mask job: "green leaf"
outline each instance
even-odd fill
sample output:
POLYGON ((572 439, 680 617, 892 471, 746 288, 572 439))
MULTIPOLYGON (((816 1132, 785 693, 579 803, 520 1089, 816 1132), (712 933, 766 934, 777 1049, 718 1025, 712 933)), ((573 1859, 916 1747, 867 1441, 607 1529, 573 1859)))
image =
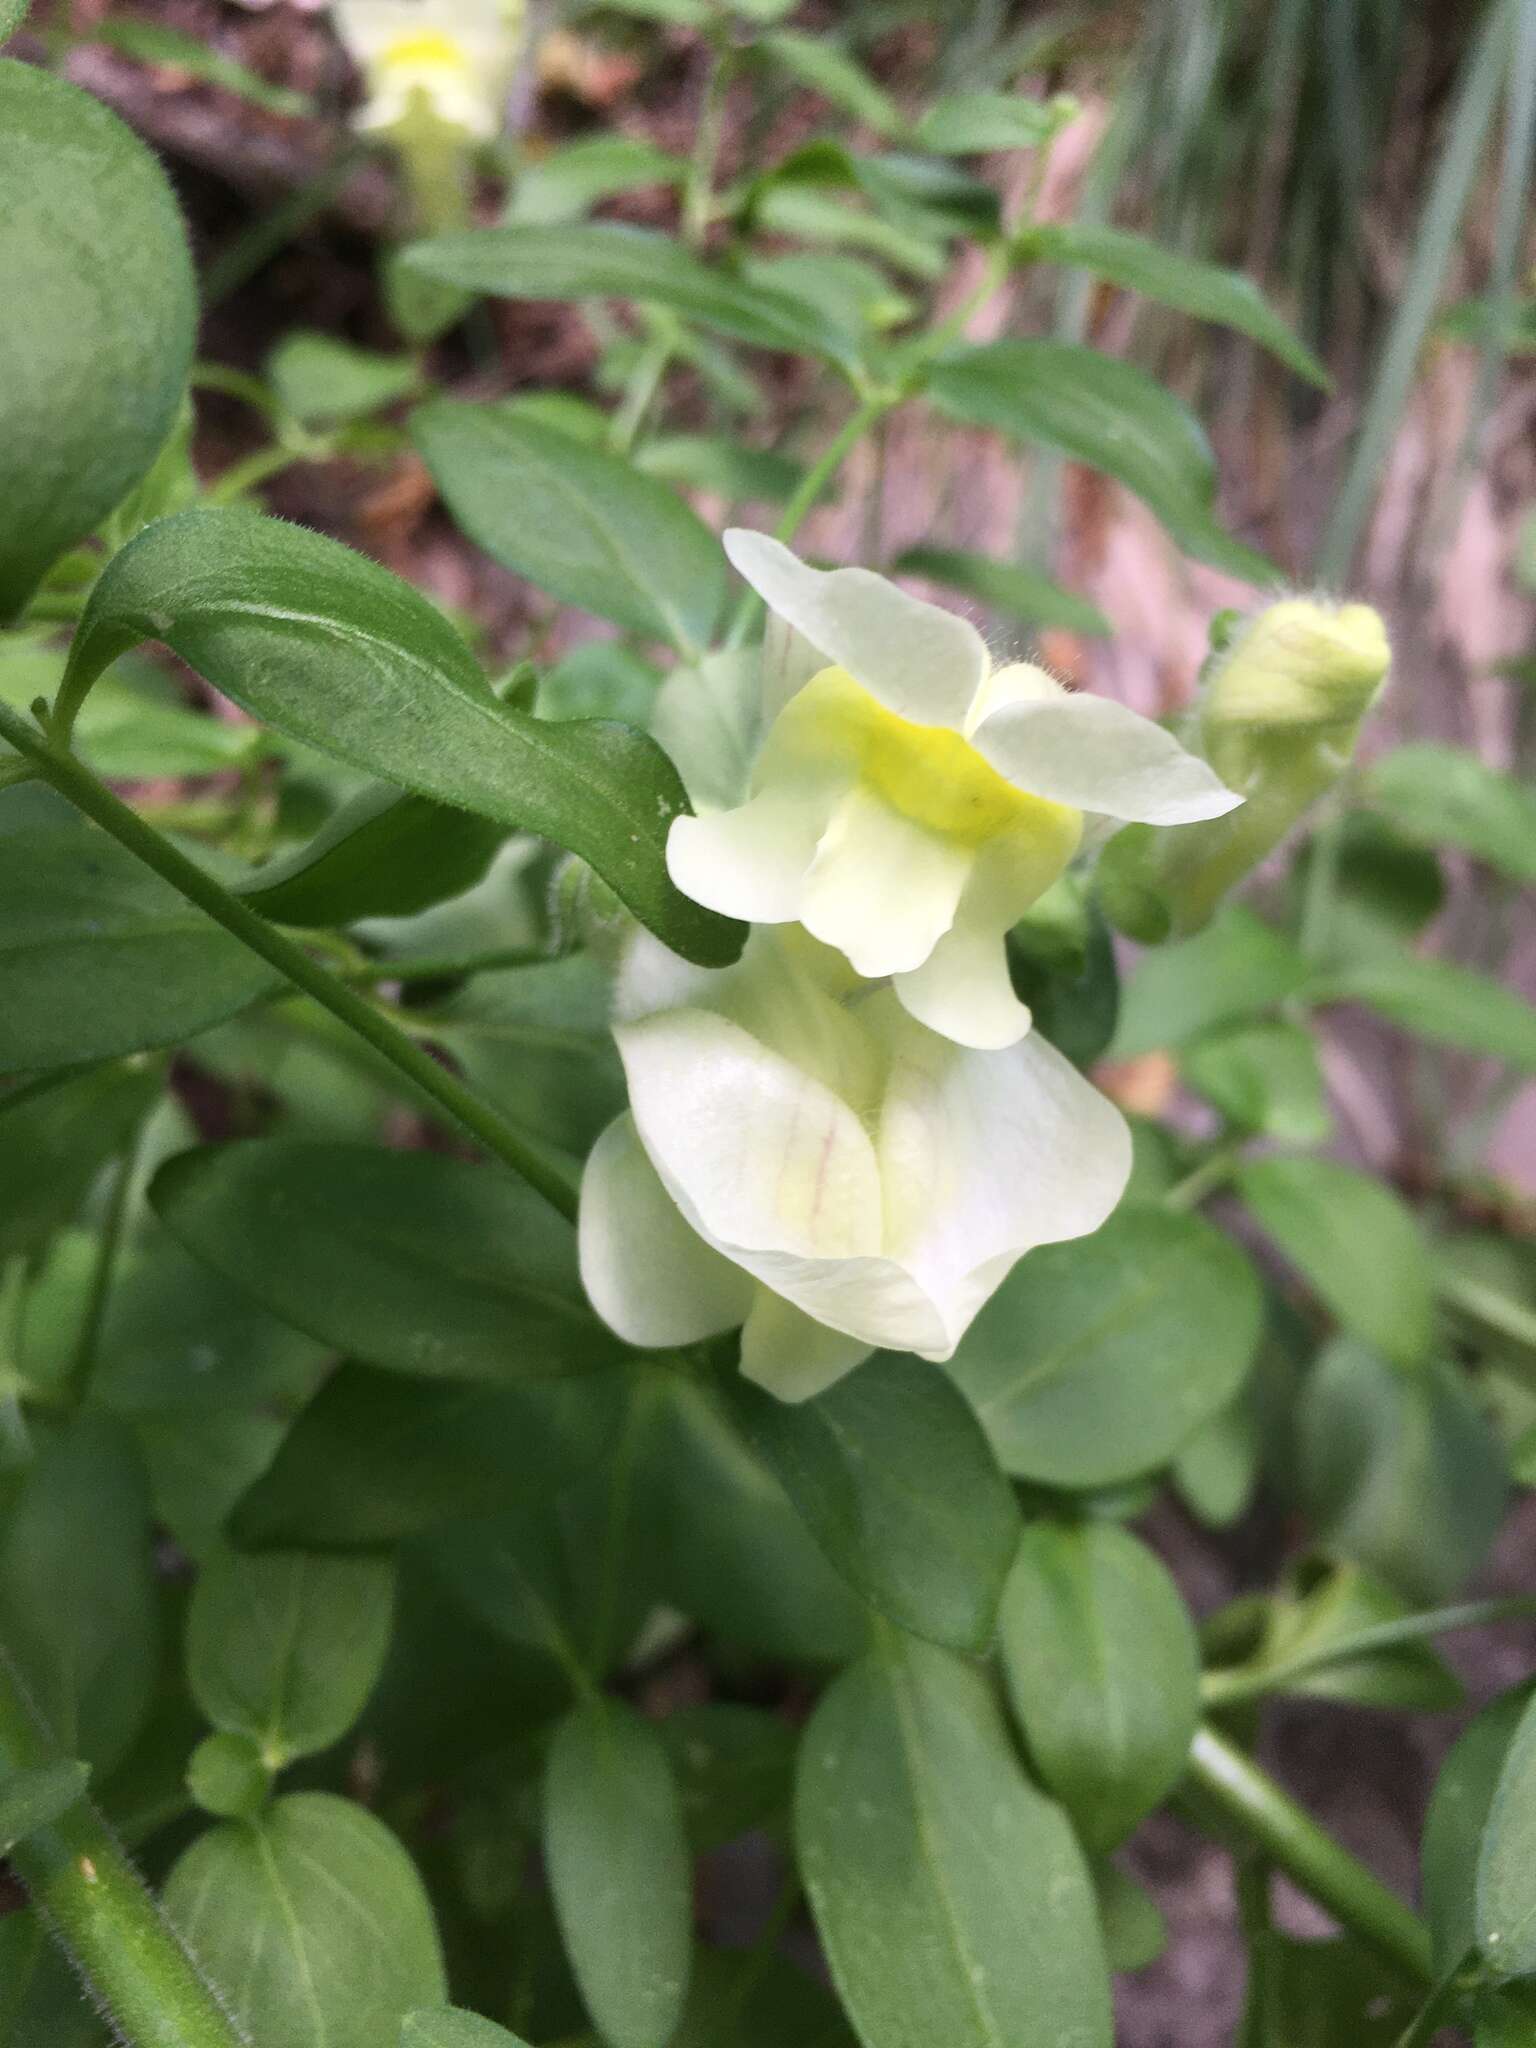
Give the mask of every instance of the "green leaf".
POLYGON ((1255 1017, 1303 988, 1312 972, 1306 959, 1290 941, 1243 907, 1225 909, 1197 936, 1144 954, 1124 984, 1120 1018, 1110 1057, 1128 1060, 1148 1051, 1180 1048, 1219 1028, 1255 1017))
POLYGON ((910 1639, 892 1640, 848 1669, 823 1697, 802 1739, 796 1794, 796 1840, 802 1874, 836 1987, 865 2048, 914 2048, 918 2043, 957 2048, 1106 2048, 1111 2038, 1110 1999, 1091 1880, 1065 1817, 1026 1777, 985 1676, 951 1653, 910 1639))
POLYGON ((648 439, 635 455, 636 464, 648 474, 698 490, 712 492, 729 500, 775 504, 787 500, 805 477, 803 466, 776 452, 748 447, 730 438, 690 434, 673 434, 648 439))
POLYGON ((374 2048, 395 2040, 404 2014, 445 1997, 442 1960, 429 1904, 414 1865, 387 1826, 360 1806, 329 1794, 303 1791, 279 1799, 256 1823, 224 1823, 209 1830, 181 1855, 168 1877, 163 1899, 168 1916, 221 1995, 236 2025, 275 2048, 374 2048))
POLYGON ((738 950, 739 928, 682 898, 665 873, 666 827, 687 802, 674 771, 651 740, 624 728, 598 723, 548 724, 499 704, 463 641, 425 598, 380 567, 319 535, 244 511, 204 507, 149 526, 110 563, 92 593, 74 641, 60 707, 68 713, 110 661, 141 641, 160 638, 225 694, 278 730, 415 793, 557 841, 588 860, 628 905, 677 951, 704 964, 723 964, 738 950))
POLYGON ((1408 837, 1423 844, 1458 846, 1517 881, 1536 882, 1536 795, 1512 778, 1490 767, 1471 751, 1427 742, 1398 747, 1372 765, 1365 779, 1365 797, 1408 837))
POLYGON ((973 1413, 951 1381, 932 1366, 909 1356, 880 1354, 813 1401, 788 1405, 737 1378, 728 1397, 753 1448, 776 1477, 835 1567, 876 1610, 911 1632, 958 1649, 982 1651, 990 1640, 1002 1591, 1018 1542, 1020 1523, 1015 1501, 973 1413))
POLYGON ((1404 2033, 1421 2000, 1368 1949, 1346 1937, 1302 1940, 1265 1928, 1254 1945, 1242 2035, 1243 2048, 1400 2048, 1404 2033))
POLYGON ((32 1834, 54 1822, 84 1794, 90 1777, 90 1765, 78 1759, 64 1759, 0 1775, 0 1857, 5 1857, 32 1834))
POLYGON ((594 222, 540 226, 515 225, 445 234, 410 246, 400 259, 409 269, 483 295, 543 301, 621 298, 662 305, 747 343, 848 364, 856 355, 856 339, 828 323, 824 316, 783 294, 748 285, 698 259, 667 234, 615 223, 594 222))
POLYGON ((364 418, 409 395, 417 386, 420 373, 413 356, 389 355, 359 348, 321 332, 294 330, 287 333, 268 357, 267 375, 281 404, 295 418, 311 428, 364 418))
POLYGON ((1146 1967, 1160 1957, 1168 1944, 1168 1928, 1164 1915, 1152 1897, 1113 1863, 1105 1862, 1094 1865, 1094 1875, 1107 1960, 1112 1972, 1132 1972, 1146 1967))
POLYGON ((1417 1035, 1467 1051, 1500 1059, 1525 1072, 1536 1072, 1536 1008, 1520 993, 1487 976, 1449 961, 1395 951, 1378 959, 1365 959, 1325 975, 1305 993, 1313 1003, 1358 1002, 1417 1035))
POLYGON ((1255 282, 1243 274, 1164 247, 1147 238, 1106 225, 1082 222, 1030 228, 1017 247, 1022 260, 1066 264, 1200 319, 1233 329, 1260 343, 1301 377, 1326 390, 1331 383, 1326 369, 1270 306, 1255 282))
POLYGON ((493 558, 564 602, 593 612, 649 639, 665 639, 686 655, 697 655, 715 627, 726 587, 726 562, 716 538, 673 490, 616 456, 526 417, 440 398, 416 410, 411 421, 414 439, 456 521, 493 558))
POLYGON ((1026 623, 1059 628, 1091 636, 1107 636, 1111 629, 1099 609, 1034 569, 969 552, 920 545, 905 551, 892 565, 897 572, 920 577, 947 586, 1026 623))
POLYGON ((246 1545, 313 1545, 346 1549, 384 1546, 441 1522, 496 1511, 537 1471, 546 1485, 555 1472, 569 1472, 593 1455, 587 1380, 510 1389, 408 1379, 348 1363, 335 1373, 289 1433, 271 1466, 245 1495, 230 1522, 233 1539, 246 1545))
POLYGON ((123 55, 151 67, 172 69, 226 92, 270 114, 281 116, 312 115, 315 106, 310 96, 274 84, 228 56, 204 38, 161 23, 132 19, 102 21, 91 26, 87 39, 106 44, 123 55))
POLYGON ((1259 1290, 1248 1260, 1225 1237, 1198 1217, 1126 1204, 1092 1237, 1038 1249, 1020 1263, 976 1319, 948 1368, 975 1408, 1006 1471, 1050 1485, 1091 1488, 1116 1484, 1164 1465, 1200 1425, 1230 1401, 1251 1364, 1262 1320, 1259 1290))
POLYGON ((265 1404, 277 1410, 313 1391, 326 1358, 324 1347, 262 1310, 248 1295, 187 1253, 171 1235, 146 1218, 147 1240, 116 1266, 92 1380, 93 1396, 123 1415, 142 1416, 194 1410, 201 1413, 265 1404))
POLYGON ((1199 1652, 1193 1624, 1176 1586, 1157 1557, 1132 1534, 1108 1522, 1066 1526, 1040 1521, 1027 1528, 1006 1590, 999 1622, 1003 1674, 1038 1773, 1067 1809, 1090 1853, 1111 1850, 1172 1791, 1184 1774, 1199 1715, 1199 1652))
POLYGON ((109 1063, 84 1072, 56 1074, 0 1095, 0 1259, 37 1247, 75 1212, 101 1166, 122 1149, 155 1100, 162 1084, 158 1073, 139 1067, 109 1063))
POLYGON ((183 230, 168 183, 152 154, 101 102, 43 70, 0 59, 0 188, 11 196, 0 220, 0 271, 7 285, 0 320, 0 360, 7 365, 0 394, 0 620, 19 609, 56 555, 94 530, 150 467, 171 429, 187 376, 197 316, 194 280, 183 230))
POLYGON ((1132 365, 1074 344, 1033 339, 1007 340, 953 352, 935 367, 928 387, 935 402, 954 418, 1048 448, 1108 473, 1144 500, 1188 554, 1251 582, 1268 583, 1277 573, 1264 557, 1228 536, 1214 520, 1215 464, 1202 429, 1184 405, 1132 365))
POLYGON ((582 1997, 604 2040, 616 2048, 665 2048, 682 2016, 688 1986, 692 1912, 691 1874, 679 1792, 657 1729, 619 1701, 605 1699, 576 1707, 561 1724, 550 1748, 544 1783, 544 1851, 557 1917, 582 1997))
POLYGON ((648 724, 660 680, 655 669, 620 641, 591 641, 575 647, 539 679, 536 702, 539 716, 555 720, 596 717, 618 718, 641 726, 648 724))
POLYGON ((1410 1642, 1347 1656, 1333 1654, 1364 1631, 1403 1619, 1412 1609, 1388 1584, 1357 1564, 1309 1556, 1297 1561, 1269 1603, 1262 1642, 1253 1662, 1259 1673, 1274 1673, 1269 1692, 1335 1699, 1402 1710, 1444 1711, 1461 1703, 1462 1690, 1453 1673, 1427 1642, 1410 1642), (1286 1677, 1287 1669, 1324 1656, 1330 1659, 1286 1677))
POLYGON ((1299 1418, 1298 1491, 1322 1543, 1344 1555, 1357 1559, 1410 1599, 1430 1605, 1449 1598, 1482 1563, 1502 1520, 1509 1491, 1505 1455, 1465 1375, 1439 1362, 1406 1371, 1352 1340, 1342 1339, 1327 1347, 1306 1378, 1299 1418))
POLYGON ((914 139, 921 148, 941 154, 965 155, 1037 147, 1051 137, 1061 125, 1057 111, 1045 102, 1010 93, 979 91, 942 97, 927 108, 917 124, 914 139))
POLYGON ((0 44, 2 44, 20 28, 28 13, 30 0, 0 0, 0 44))
POLYGON ((669 1387, 656 1428, 644 1445, 638 1476, 648 1543, 653 1547, 659 1588, 667 1602, 727 1642, 763 1657, 834 1664, 858 1653, 867 1638, 867 1612, 830 1564, 766 1466, 743 1441, 721 1399, 711 1388, 679 1379, 669 1387))
POLYGON ((1301 1026, 1279 1018, 1232 1026, 1199 1039, 1185 1051, 1179 1067, 1185 1084, 1208 1101, 1238 1130, 1272 1137, 1283 1144, 1299 1147, 1324 1144, 1333 1129, 1326 1088, 1313 1035, 1301 1026))
POLYGON ((250 905, 275 922, 302 927, 336 927, 377 916, 406 916, 458 895, 482 879, 506 833, 505 825, 378 783, 342 804, 307 844, 260 867, 234 888, 250 905))
POLYGON ((447 2006, 408 2014, 403 2020, 399 2040, 399 2048, 528 2048, 522 2038, 474 2013, 447 2006))
POLYGON ((687 160, 664 151, 648 140, 615 133, 597 133, 558 145, 543 156, 520 167, 506 215, 509 224, 547 225, 577 220, 601 200, 644 186, 676 186, 685 180, 688 170, 687 160))
POLYGON ((1527 1681, 1491 1700, 1462 1732, 1440 1767, 1424 1824, 1420 1856, 1422 1906, 1433 1936, 1435 1969, 1439 1975, 1452 1968, 1477 1944, 1477 1870, 1489 1816, 1512 1743, 1534 1696, 1532 1682, 1527 1681))
POLYGON ((1384 1184, 1330 1159, 1268 1158, 1242 1165, 1237 1175, 1238 1192, 1252 1213, 1343 1325, 1394 1360, 1410 1366, 1425 1360, 1433 1337, 1433 1270, 1427 1245, 1412 1211, 1384 1184))
POLYGON ((324 1749, 347 1732, 360 1715, 381 1668, 388 1641, 393 1597, 393 1567, 381 1559, 270 1552, 254 1555, 226 1551, 209 1558, 199 1574, 188 1613, 186 1647, 187 1681, 202 1712, 217 1729, 249 1737, 271 1770, 324 1749))
POLYGON ((752 48, 768 56, 794 78, 848 115, 887 137, 897 135, 904 124, 896 105, 859 63, 825 36, 781 29, 757 40, 752 48))
POLYGON ((587 1308, 578 1275, 573 1231, 514 1175, 440 1154, 387 1152, 373 1147, 262 1141, 201 1148, 166 1162, 152 1185, 151 1200, 166 1225, 191 1251, 295 1327, 373 1364, 424 1377, 500 1381, 581 1371, 616 1360, 623 1349, 587 1308))
POLYGON ((776 1712, 721 1700, 678 1708, 657 1725, 679 1786, 686 1829, 693 1853, 708 1853, 752 1829, 771 1825, 788 1812, 797 1732, 776 1712))
POLYGON ((1536 1770, 1536 1713, 1529 1700, 1513 1732, 1490 1802, 1477 1864, 1474 1917, 1478 1950, 1485 1965, 1498 1977, 1522 1977, 1536 1972, 1536 1770))
POLYGON ((0 1637, 8 1659, 58 1749, 87 1759, 100 1780, 127 1753, 150 1709, 158 1667, 157 1618, 150 1541, 149 1504, 142 1469, 125 1428, 106 1416, 87 1411, 48 1438, 22 1481, 0 1532, 0 1637))
POLYGON ((477 974, 431 1015, 433 1034, 457 1060, 470 1082, 522 1127, 545 1136, 573 1155, 584 1156, 607 1123, 625 1107, 623 1074, 609 1028, 611 993, 607 976, 590 955, 574 956, 477 974))
POLYGON ((0 1021, 0 1072, 83 1064, 187 1039, 250 1004, 276 983, 273 970, 96 827, 71 824, 13 836, 0 869, 0 975, 6 994, 0 1021))
POLYGON ((668 2048, 748 2048, 856 2048, 855 2037, 829 1988, 782 1955, 700 1948, 695 1955, 689 2002, 683 2022, 668 2048))

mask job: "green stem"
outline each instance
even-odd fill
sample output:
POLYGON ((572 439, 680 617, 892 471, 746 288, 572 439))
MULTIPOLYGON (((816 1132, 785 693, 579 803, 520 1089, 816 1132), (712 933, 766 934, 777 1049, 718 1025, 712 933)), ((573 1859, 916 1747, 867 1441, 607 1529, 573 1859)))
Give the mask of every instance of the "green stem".
POLYGON ((1177 1212, 1193 1211, 1210 1194, 1230 1180, 1240 1161, 1243 1141, 1233 1141, 1219 1146, 1162 1196, 1163 1206, 1177 1212))
MULTIPOLYGON (((136 2048, 249 2048, 248 2039, 222 2010, 214 1993, 90 1802, 82 1797, 52 1824, 30 1835, 11 1851, 10 1861, 38 1911, 108 2017, 116 2037, 136 2048)), ((35 1722, 14 1672, 0 1652, 0 1775, 53 1761, 54 1752, 35 1722)))
POLYGON ((1207 1724, 1198 1729, 1190 1752, 1190 1775, 1212 1801, 1298 1885, 1410 1981, 1427 1986, 1435 1982, 1428 1928, 1404 1903, 1338 1843, 1237 1746, 1207 1724))
POLYGON ((72 756, 55 750, 21 715, 0 704, 0 734, 36 764, 45 779, 172 886, 372 1046, 423 1095, 542 1194, 563 1216, 574 1219, 577 1194, 568 1168, 543 1144, 509 1124, 377 1009, 236 897, 119 799, 72 756))
POLYGON ((1360 1629, 1310 1653, 1271 1665, 1210 1672, 1202 1679, 1202 1695, 1207 1705, 1224 1708, 1260 1699, 1320 1670, 1346 1662, 1430 1640, 1440 1635, 1536 1615, 1536 1595, 1511 1595, 1410 1615, 1360 1629))
POLYGON ((77 1406, 85 1397, 95 1362, 108 1301, 122 1246, 145 1123, 141 1122, 121 1151, 116 1161, 87 1301, 76 1344, 68 1382, 68 1399, 77 1406))
POLYGON ((622 401, 612 420, 609 432, 609 446, 615 454, 628 454, 636 440, 659 390, 676 348, 676 324, 658 319, 629 379, 622 401))
POLYGON ((696 250, 701 247, 708 232, 713 210, 715 171, 723 134, 728 91, 735 65, 735 52, 724 40, 716 48, 713 65, 704 94, 683 196, 681 228, 685 245, 696 250))
MULTIPOLYGON (((826 486, 856 444, 898 401, 897 394, 882 392, 871 395, 854 411, 803 478, 789 501, 775 531, 775 538, 785 542, 791 540, 826 486)), ((729 648, 742 644, 762 604, 756 593, 750 591, 742 598, 723 643, 729 648)))
POLYGON ((204 491, 203 504, 215 506, 231 504, 252 489, 301 462, 315 459, 315 450, 284 445, 275 445, 255 452, 230 466, 204 491))

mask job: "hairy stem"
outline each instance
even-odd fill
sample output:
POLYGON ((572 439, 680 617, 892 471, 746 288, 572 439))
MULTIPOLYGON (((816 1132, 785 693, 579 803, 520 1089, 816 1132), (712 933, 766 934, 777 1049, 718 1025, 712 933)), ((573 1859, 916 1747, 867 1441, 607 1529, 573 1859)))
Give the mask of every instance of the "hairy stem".
POLYGON ((74 758, 51 745, 20 715, 0 704, 0 734, 32 761, 47 781, 172 886, 373 1047, 428 1100, 517 1173, 567 1218, 575 1218, 576 1193, 569 1168, 545 1144, 513 1127, 369 1002, 236 897, 131 809, 74 758))
MULTIPOLYGON (((248 2040, 225 2012, 153 1898, 89 1801, 82 1797, 51 1824, 29 1835, 11 1851, 9 1860, 39 1912, 110 2019, 115 2036, 135 2048, 248 2048, 248 2040)), ((0 1653, 0 1775, 53 1761, 55 1752, 38 1727, 11 1666, 0 1653)))
POLYGON ((1415 1913, 1321 1827, 1243 1751, 1208 1724, 1197 1731, 1190 1753, 1190 1774, 1195 1783, 1267 1857, 1347 1928, 1414 1984, 1428 1986, 1434 1979, 1429 1930, 1415 1913))

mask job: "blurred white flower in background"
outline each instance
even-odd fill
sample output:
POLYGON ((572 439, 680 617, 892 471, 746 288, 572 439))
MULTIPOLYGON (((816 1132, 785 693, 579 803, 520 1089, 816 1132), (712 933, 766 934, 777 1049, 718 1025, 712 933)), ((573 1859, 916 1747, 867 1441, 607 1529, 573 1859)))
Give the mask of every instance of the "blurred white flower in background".
POLYGON ((675 884, 702 905, 759 924, 801 923, 866 978, 892 977, 898 1001, 913 1018, 965 1046, 998 1050, 1023 1038, 1031 1018, 1010 984, 1003 937, 1071 862, 1088 816, 1170 825, 1217 817, 1243 800, 1164 729, 1110 699, 1069 693, 1041 668, 1019 662, 996 668, 972 625, 859 567, 817 572, 768 536, 736 530, 724 536, 730 559, 770 608, 762 671, 763 737, 744 804, 674 823, 667 850, 675 884))
POLYGON ((743 1324, 741 1369, 785 1400, 812 1397, 881 1347, 943 1360, 1022 1253, 1097 1229, 1118 1202, 1131 1168, 1130 1136, 1120 1112, 1038 1035, 1001 1051, 971 1051, 913 1021, 888 990, 858 980, 838 953, 793 928, 755 930, 739 965, 716 973, 687 966, 645 933, 636 933, 618 977, 615 1031, 632 1105, 599 1139, 583 1174, 579 1234, 583 1282, 596 1309, 624 1339, 646 1348, 686 1345, 743 1324))
POLYGON ((475 139, 492 139, 502 128, 507 97, 522 45, 525 16, 524 0, 333 0, 331 15, 339 39, 363 75, 366 97, 353 122, 362 131, 388 131, 424 117, 475 139))

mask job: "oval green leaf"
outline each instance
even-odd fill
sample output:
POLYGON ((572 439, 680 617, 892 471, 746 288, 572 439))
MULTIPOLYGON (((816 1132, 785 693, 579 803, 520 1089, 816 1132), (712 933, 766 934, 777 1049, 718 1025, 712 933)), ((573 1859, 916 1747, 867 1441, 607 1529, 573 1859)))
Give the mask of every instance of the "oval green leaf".
POLYGON ((1127 1204, 1094 1236, 1036 1250, 1021 1262, 974 1322, 948 1368, 977 1411, 1005 1471, 1050 1485, 1092 1488, 1121 1482, 1164 1465, 1199 1426, 1229 1402, 1248 1371, 1260 1333, 1261 1305, 1257 1281, 1243 1253, 1201 1218, 1127 1204))
POLYGON ((819 1704, 802 1740, 795 1799, 796 1844, 805 1885, 836 1986, 865 2048, 1060 2048, 1108 2048, 1112 2027, 1108 1980, 1090 1875, 1065 1816, 1028 1780, 988 1682, 979 1670, 951 1653, 912 1639, 892 1640, 842 1674, 819 1704))
POLYGON ((100 524, 151 465, 172 427, 189 366, 197 318, 195 285, 185 236, 169 185, 149 149, 103 104, 47 71, 0 59, 0 188, 9 196, 0 216, 0 273, 5 279, 0 334, 0 621, 17 611, 55 557, 100 524))
POLYGON ((0 878, 0 1072, 83 1064, 185 1040, 241 1010, 276 984, 273 970, 104 833, 93 827, 68 824, 11 836, 0 878))
POLYGON ((233 1540, 250 1546, 311 1545, 343 1549, 383 1547, 438 1523, 495 1512, 536 1476, 544 1486, 591 1464, 602 1442, 586 1395, 590 1379, 513 1388, 410 1379, 348 1362, 335 1372, 283 1441, 271 1465, 242 1498, 230 1522, 233 1540))
POLYGON ((1536 883, 1536 794, 1488 765, 1471 751, 1424 741, 1397 748, 1373 764, 1365 780, 1365 797, 1403 833, 1418 843, 1458 846, 1518 881, 1536 883))
POLYGON ((282 1551, 251 1555, 226 1551, 207 1559, 194 1589, 187 1620, 186 1667, 191 1693, 210 1722, 219 1730, 249 1737, 271 1770, 324 1749, 347 1732, 360 1715, 380 1671, 388 1644, 393 1595, 393 1569, 386 1560, 282 1551))
POLYGON ((90 1776, 90 1766, 80 1759, 61 1759, 0 1775, 0 1857, 8 1857, 14 1848, 40 1829, 48 1827, 85 1793, 90 1776))
POLYGON ((366 789, 339 807, 306 845, 257 869, 234 892, 274 922, 301 927, 338 927, 364 918, 408 916, 465 892, 482 879, 507 828, 489 819, 381 784, 366 789))
POLYGON ((1432 1933, 1436 1972, 1442 1974, 1458 1964, 1477 1943, 1477 1872, 1485 1831, 1512 1743, 1532 1701, 1532 1685, 1529 1681, 1493 1699, 1465 1728, 1445 1758, 1436 1779, 1424 1825, 1420 1857, 1422 1905, 1432 1933))
POLYGON ((976 1417, 951 1380, 929 1363, 901 1355, 880 1354, 813 1401, 790 1406, 739 1379, 730 1390, 731 1405, 752 1447, 768 1466, 837 1570, 886 1618, 932 1641, 979 1653, 988 1644, 1021 1529, 1017 1505, 976 1417))
POLYGON ((587 859, 631 909, 674 949, 702 964, 725 964, 739 951, 742 928, 701 909, 673 888, 663 850, 670 820, 688 806, 681 782, 655 742, 628 728, 600 721, 549 723, 500 704, 459 635, 423 596, 382 568, 327 538, 252 512, 200 508, 149 526, 113 559, 93 591, 74 641, 58 708, 67 717, 109 662, 143 640, 162 640, 231 699, 272 727, 415 793, 518 829, 540 833, 587 859))
POLYGON ((538 421, 488 406, 439 398, 415 411, 411 433, 453 516, 466 533, 494 559, 557 598, 696 657, 715 629, 726 587, 726 560, 715 536, 673 489, 616 456, 538 421))
POLYGON ((581 1995, 605 2042, 613 2048, 665 2048, 682 2017, 689 1980, 692 1913, 691 1876, 680 1795, 657 1729, 619 1701, 603 1700, 575 1708, 555 1733, 545 1774, 544 1850, 556 1913, 581 1995))
POLYGON ((1475 1906, 1476 1940, 1482 1962, 1499 1977, 1522 1977, 1536 1973, 1536 1708, 1528 1702, 1512 1735, 1492 1796, 1477 1864, 1475 1906))
POLYGON ((408 2014, 402 2024, 398 2048, 529 2048, 524 2040, 485 2018, 464 2010, 447 2006, 408 2014))
POLYGON ((425 1377, 501 1381, 583 1371, 622 1356, 623 1348, 590 1311, 580 1288, 573 1230, 512 1174, 427 1152, 395 1153, 371 1147, 267 1140, 202 1148, 169 1161, 153 1182, 151 1199, 164 1222, 189 1250, 297 1328, 370 1363, 425 1377))
POLYGON ((415 1867, 389 1828, 359 1805, 325 1793, 295 1793, 276 1802, 257 1823, 222 1823, 198 1838, 174 1865, 164 1891, 165 1911, 248 2036, 288 2048, 374 2048, 395 2040, 406 2013, 442 2001, 446 1992, 441 1955, 430 1906, 415 1867))
POLYGON ((1214 518, 1215 466, 1206 436, 1189 410, 1135 366, 1074 344, 1032 339, 1001 341, 952 353, 935 367, 928 387, 935 402, 954 418, 1054 450, 1107 473, 1143 499, 1188 554, 1252 582, 1269 583, 1278 574, 1270 562, 1223 531, 1214 518))
POLYGON ((1040 1521, 1027 1528, 1005 1593, 999 1621, 1003 1675, 1039 1775, 1067 1808, 1089 1852, 1109 1852, 1166 1797, 1183 1776, 1199 1715, 1199 1648, 1190 1614, 1163 1564, 1136 1536, 1110 1522, 1068 1527, 1040 1521))
POLYGON ((1335 1161, 1313 1158, 1268 1158, 1243 1166, 1237 1177, 1238 1192, 1254 1216, 1344 1325, 1394 1361, 1411 1366, 1426 1359, 1434 1330, 1433 1269, 1427 1246, 1412 1211, 1384 1184, 1335 1161))

